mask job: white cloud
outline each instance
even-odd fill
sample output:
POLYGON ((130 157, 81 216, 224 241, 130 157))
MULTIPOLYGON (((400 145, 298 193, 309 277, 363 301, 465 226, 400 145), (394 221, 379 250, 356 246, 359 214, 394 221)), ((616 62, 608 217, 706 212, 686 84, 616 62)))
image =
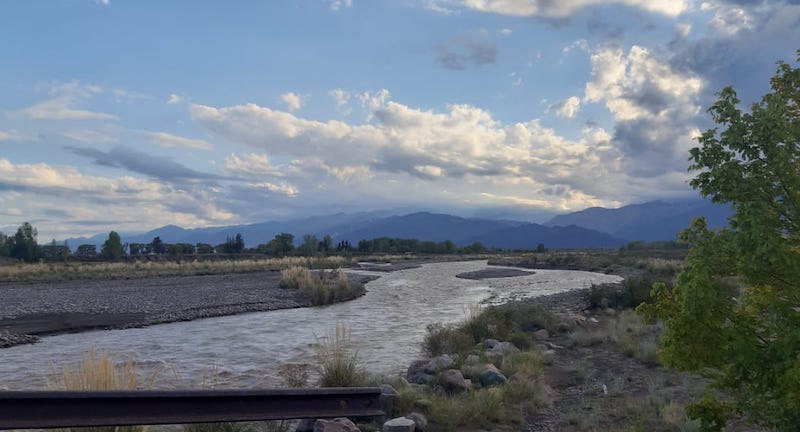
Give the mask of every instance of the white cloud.
POLYGON ((75 82, 57 83, 49 85, 49 94, 56 96, 51 99, 13 113, 33 119, 68 120, 111 119, 115 119, 116 116, 110 114, 81 109, 76 109, 75 106, 86 100, 93 98, 94 96, 103 92, 101 87, 94 85, 85 85, 75 82))
POLYGON ((676 17, 688 10, 691 5, 691 0, 577 0, 563 1, 541 0, 440 0, 434 4, 440 8, 447 8, 447 5, 458 5, 462 7, 478 11, 513 16, 537 16, 557 18, 567 17, 583 9, 590 7, 617 4, 636 8, 672 17, 676 17))
POLYGON ((36 139, 36 137, 31 135, 20 133, 14 130, 7 130, 9 131, 0 130, 0 141, 31 141, 36 139))
POLYGON ((710 26, 713 31, 724 36, 731 36, 746 30, 752 30, 754 26, 754 20, 745 9, 725 4, 716 7, 714 18, 710 21, 710 26))
POLYGON ((218 207, 207 190, 199 187, 195 189, 180 189, 151 180, 127 176, 114 178, 86 175, 71 166, 54 167, 43 163, 33 164, 14 164, 6 159, 0 159, 0 184, 6 189, 25 191, 25 195, 44 197, 50 202, 57 200, 67 200, 71 209, 86 207, 92 209, 91 218, 101 214, 105 218, 116 219, 117 227, 131 223, 143 228, 142 221, 147 221, 148 227, 161 223, 175 223, 185 226, 201 226, 233 220, 235 215, 218 207))
POLYGON ((268 182, 262 182, 260 183, 254 183, 250 185, 256 188, 264 189, 270 192, 279 193, 291 197, 298 195, 298 190, 294 187, 290 185, 284 184, 275 184, 268 182))
POLYGON ((72 140, 87 143, 109 143, 116 142, 117 138, 97 131, 86 129, 80 129, 78 130, 71 130, 60 133, 61 135, 72 140))
POLYGON ((513 33, 512 29, 506 28, 504 28, 500 30, 500 33, 507 36, 512 34, 513 33))
POLYGON ((351 94, 347 91, 340 88, 329 90, 328 94, 334 101, 335 106, 338 111, 345 115, 349 115, 351 111, 349 107, 349 103, 351 98, 351 94))
POLYGON ((334 11, 338 11, 342 9, 351 8, 352 6, 352 0, 331 0, 330 3, 330 9, 334 11))
POLYGON ((145 135, 153 142, 162 147, 169 148, 184 148, 202 150, 212 150, 213 146, 205 140, 187 138, 163 132, 144 132, 145 135))
POLYGON ((65 120, 111 119, 116 119, 115 115, 87 110, 73 109, 75 101, 67 97, 61 97, 49 100, 21 110, 19 113, 29 118, 34 119, 65 120))
POLYGON ((612 141, 612 135, 601 128, 585 128, 578 139, 570 140, 532 120, 522 123, 502 124, 486 111, 470 105, 453 105, 443 112, 421 110, 391 101, 387 91, 361 94, 365 107, 372 107, 369 121, 360 125, 336 121, 319 122, 252 104, 220 108, 193 104, 189 110, 193 120, 217 134, 258 149, 259 153, 241 156, 231 155, 225 163, 229 172, 255 177, 266 176, 283 180, 268 182, 276 186, 284 182, 300 185, 304 197, 312 196, 315 190, 336 191, 325 193, 328 199, 340 198, 351 190, 357 190, 369 196, 373 194, 403 199, 401 187, 424 190, 422 200, 438 203, 469 200, 484 202, 481 193, 515 197, 521 200, 550 200, 548 187, 559 183, 569 190, 558 205, 566 209, 578 209, 590 205, 630 200, 659 188, 665 195, 680 190, 685 192, 685 174, 678 183, 655 174, 663 183, 632 178, 625 172, 626 156, 612 141), (276 166, 266 154, 291 160, 290 164, 276 166), (335 187, 335 182, 346 182, 358 185, 350 187, 335 187), (436 187, 425 186, 426 182, 436 182, 436 187))
POLYGON ((559 117, 568 118, 572 118, 576 115, 580 108, 580 98, 573 96, 564 100, 551 105, 550 104, 549 110, 555 112, 559 117))
POLYGON ((95 0, 96 3, 99 4, 106 6, 110 6, 110 0, 95 0))
POLYGON ((658 175, 680 166, 685 167, 688 149, 693 145, 692 140, 695 136, 697 116, 700 112, 699 100, 705 83, 703 79, 688 72, 683 72, 673 68, 666 59, 659 58, 647 49, 634 45, 627 54, 619 47, 604 47, 591 55, 592 79, 586 84, 584 102, 603 102, 616 121, 613 144, 630 157, 626 169, 639 176, 658 175))
POLYGON ((183 99, 179 96, 175 94, 170 94, 169 98, 166 103, 169 104, 174 105, 172 104, 177 104, 181 103, 183 99))
POLYGON ((289 111, 292 112, 299 110, 303 106, 304 102, 304 97, 292 92, 288 92, 281 95, 280 98, 286 106, 289 111))

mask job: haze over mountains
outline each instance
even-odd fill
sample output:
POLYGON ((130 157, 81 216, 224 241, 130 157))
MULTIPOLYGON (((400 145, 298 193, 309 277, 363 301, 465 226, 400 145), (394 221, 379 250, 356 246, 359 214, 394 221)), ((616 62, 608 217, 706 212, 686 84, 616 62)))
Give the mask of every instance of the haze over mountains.
MULTIPOLYGON (((267 242, 277 234, 287 232, 295 235, 296 243, 305 234, 313 234, 320 238, 329 234, 337 242, 348 239, 354 245, 360 240, 380 237, 411 238, 434 241, 450 240, 461 246, 481 241, 485 246, 507 249, 534 249, 540 242, 553 249, 594 248, 615 248, 634 240, 654 241, 659 240, 674 240, 679 232, 688 227, 693 217, 705 216, 711 227, 719 227, 726 224, 730 212, 729 208, 698 199, 672 202, 656 201, 610 209, 596 207, 557 216, 542 224, 521 221, 481 218, 467 218, 439 213, 419 212, 394 216, 385 211, 348 214, 344 213, 284 221, 274 221, 243 225, 190 229, 169 225, 144 233, 121 233, 123 242, 148 243, 157 236, 167 243, 207 243, 215 245, 240 232, 249 248, 267 242)), ((90 238, 66 239, 72 247, 85 243, 101 245, 109 233, 100 233, 90 238)))

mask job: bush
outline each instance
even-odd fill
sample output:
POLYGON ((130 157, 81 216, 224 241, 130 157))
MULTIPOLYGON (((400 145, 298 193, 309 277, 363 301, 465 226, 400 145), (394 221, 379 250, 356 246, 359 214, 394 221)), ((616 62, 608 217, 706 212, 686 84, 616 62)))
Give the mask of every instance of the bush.
POLYGON ((315 354, 317 363, 315 368, 319 375, 319 386, 324 387, 354 387, 365 386, 368 381, 368 376, 360 362, 357 350, 353 347, 350 338, 352 332, 343 324, 336 324, 334 331, 325 337, 316 338, 315 354))
POLYGON ((426 354, 432 357, 444 354, 463 353, 468 352, 474 347, 473 338, 468 334, 454 325, 446 325, 436 322, 426 326, 426 334, 423 343, 423 349, 426 354))

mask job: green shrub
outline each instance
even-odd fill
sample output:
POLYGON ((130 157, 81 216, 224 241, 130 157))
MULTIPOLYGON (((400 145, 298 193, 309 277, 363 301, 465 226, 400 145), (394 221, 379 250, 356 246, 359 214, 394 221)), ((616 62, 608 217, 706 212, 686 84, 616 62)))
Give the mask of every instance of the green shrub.
POLYGON ((433 357, 444 354, 465 353, 470 351, 474 345, 472 337, 461 329, 454 325, 446 325, 436 322, 426 326, 426 334, 423 343, 423 349, 426 354, 433 357))

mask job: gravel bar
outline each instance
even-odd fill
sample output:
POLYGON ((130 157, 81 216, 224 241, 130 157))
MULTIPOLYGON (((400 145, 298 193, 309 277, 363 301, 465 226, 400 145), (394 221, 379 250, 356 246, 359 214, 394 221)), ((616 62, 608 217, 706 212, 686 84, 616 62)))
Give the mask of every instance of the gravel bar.
MULTIPOLYGON (((280 271, 194 276, 157 277, 140 279, 68 281, 26 284, 0 283, 0 348, 37 341, 39 335, 74 332, 97 329, 126 328, 244 313, 312 306, 310 299, 294 290, 280 289, 280 271)), ((370 276, 347 274, 352 284, 362 284, 374 279, 370 276)))

